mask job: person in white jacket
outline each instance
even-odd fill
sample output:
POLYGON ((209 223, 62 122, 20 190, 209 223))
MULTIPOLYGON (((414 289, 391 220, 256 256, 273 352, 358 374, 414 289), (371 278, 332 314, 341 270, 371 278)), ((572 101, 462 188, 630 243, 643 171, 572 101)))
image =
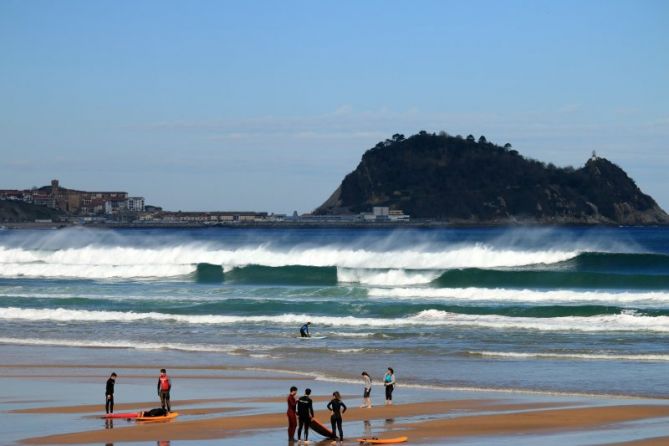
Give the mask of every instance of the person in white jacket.
POLYGON ((371 399, 371 395, 372 381, 370 376, 367 371, 363 371, 361 375, 363 379, 364 383, 363 403, 360 407, 368 408, 372 407, 371 399))

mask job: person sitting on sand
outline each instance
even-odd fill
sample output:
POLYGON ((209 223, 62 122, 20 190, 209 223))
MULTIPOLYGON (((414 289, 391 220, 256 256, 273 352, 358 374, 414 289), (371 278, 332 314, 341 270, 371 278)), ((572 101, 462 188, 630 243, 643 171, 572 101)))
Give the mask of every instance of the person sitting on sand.
POLYGON ((157 385, 157 391, 160 398, 161 404, 162 409, 166 409, 168 413, 171 411, 170 402, 171 381, 167 375, 165 369, 161 369, 160 374, 157 385))
POLYGON ((371 397, 371 393, 372 381, 370 376, 367 371, 363 371, 361 375, 363 379, 364 383, 363 404, 359 407, 367 408, 372 408, 371 397))
POLYGON ((296 397, 297 391, 297 387, 293 386, 290 388, 290 392, 287 398, 287 402, 288 432, 288 438, 290 442, 294 442, 295 440, 294 434, 297 427, 297 418, 296 411, 297 401, 296 397))
POLYGON ((299 398, 297 402, 297 411, 299 423, 298 428, 298 441, 301 441, 302 430, 304 429, 304 438, 305 442, 308 442, 308 437, 311 420, 314 416, 313 403, 310 397, 311 389, 307 388, 304 395, 299 398))
POLYGON ((309 332, 309 327, 311 324, 311 322, 306 322, 300 329, 300 333, 301 337, 311 337, 310 333, 309 332))
POLYGON ((342 414, 346 412, 347 407, 341 399, 341 395, 337 390, 333 394, 333 399, 327 404, 327 408, 332 412, 331 419, 332 432, 335 439, 336 439, 336 428, 338 429, 339 435, 339 441, 343 441, 342 414))
POLYGON ((392 405, 392 395, 396 382, 393 368, 388 367, 387 371, 384 377, 385 395, 386 399, 385 404, 388 405, 392 405))
POLYGON ((113 413, 114 405, 114 392, 115 380, 117 375, 114 371, 110 376, 106 383, 105 399, 106 399, 105 409, 107 414, 113 413))

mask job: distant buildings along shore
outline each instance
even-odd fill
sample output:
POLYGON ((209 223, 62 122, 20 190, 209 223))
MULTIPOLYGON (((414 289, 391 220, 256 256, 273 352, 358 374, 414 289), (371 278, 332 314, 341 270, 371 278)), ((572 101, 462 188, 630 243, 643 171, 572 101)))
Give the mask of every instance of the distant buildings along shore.
POLYGON ((125 191, 83 191, 61 187, 58 179, 53 179, 50 184, 44 187, 19 190, 15 189, 0 190, 0 200, 17 201, 58 210, 63 213, 62 221, 68 221, 72 223, 132 223, 138 225, 204 225, 258 223, 303 223, 308 224, 331 223, 345 223, 400 222, 409 220, 409 216, 398 210, 392 210, 387 207, 374 207, 370 212, 347 215, 318 215, 306 214, 298 215, 296 211, 292 216, 262 212, 240 211, 214 211, 196 212, 164 211, 161 207, 146 205, 144 197, 130 196, 125 191))
POLYGON ((59 210, 69 215, 78 216, 112 215, 127 211, 133 213, 140 213, 145 211, 144 197, 129 197, 127 192, 94 191, 94 192, 71 189, 61 187, 58 180, 54 178, 50 185, 37 188, 18 190, 0 190, 0 199, 20 201, 31 204, 43 206, 59 210))

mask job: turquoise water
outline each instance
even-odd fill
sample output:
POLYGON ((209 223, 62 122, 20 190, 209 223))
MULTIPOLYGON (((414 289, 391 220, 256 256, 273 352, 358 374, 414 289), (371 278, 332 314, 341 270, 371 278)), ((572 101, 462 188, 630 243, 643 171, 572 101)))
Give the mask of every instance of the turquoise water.
POLYGON ((0 231, 0 344, 56 353, 64 347, 81 347, 115 356, 160 351, 170 358, 187 363, 226 363, 272 369, 312 371, 320 376, 356 383, 363 368, 379 380, 388 366, 395 367, 400 390, 433 386, 449 389, 492 389, 669 397, 665 379, 669 374, 669 230, 660 228, 622 228, 373 230, 353 229, 214 229, 192 230, 92 230, 0 231), (313 333, 327 338, 302 341, 296 337, 300 324, 311 320, 313 333))

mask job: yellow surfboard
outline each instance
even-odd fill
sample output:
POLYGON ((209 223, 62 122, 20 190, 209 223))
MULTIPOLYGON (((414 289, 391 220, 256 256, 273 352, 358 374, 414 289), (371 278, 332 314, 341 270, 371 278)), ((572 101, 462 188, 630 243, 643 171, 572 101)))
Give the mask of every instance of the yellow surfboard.
POLYGON ((170 420, 175 418, 180 414, 177 412, 171 412, 166 415, 167 416, 151 417, 137 417, 136 419, 137 421, 146 422, 157 422, 170 420))
POLYGON ((382 439, 376 438, 362 438, 356 440, 362 444, 389 444, 402 443, 408 441, 408 437, 404 436, 399 437, 382 439))

